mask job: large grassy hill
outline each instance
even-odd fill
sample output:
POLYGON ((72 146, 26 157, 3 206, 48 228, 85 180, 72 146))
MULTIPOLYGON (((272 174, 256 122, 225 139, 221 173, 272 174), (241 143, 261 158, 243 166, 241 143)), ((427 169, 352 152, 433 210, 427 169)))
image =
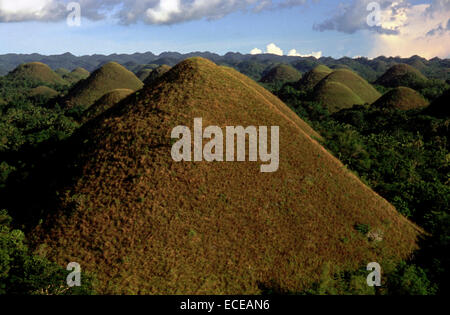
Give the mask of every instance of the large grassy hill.
POLYGON ((371 104, 382 95, 365 80, 352 71, 345 69, 338 69, 328 75, 315 86, 313 96, 314 100, 321 103, 332 113, 342 109, 351 107, 354 105, 371 104))
POLYGON ((421 88, 426 83, 427 79, 420 71, 413 67, 409 65, 405 64, 397 64, 388 69, 375 83, 387 87, 397 87, 402 86, 409 87, 415 89, 421 88))
POLYGON ((407 110, 425 107, 429 105, 427 101, 416 91, 410 88, 406 87, 398 87, 391 90, 385 94, 374 103, 373 106, 384 108, 396 108, 402 110, 407 110))
POLYGON ((263 83, 282 84, 288 82, 294 82, 300 80, 302 74, 298 70, 289 65, 284 64, 280 64, 272 68, 265 74, 261 80, 262 84, 263 83))
POLYGON ((63 101, 68 108, 79 106, 87 108, 93 104, 106 93, 115 89, 130 89, 134 91, 141 89, 143 84, 134 74, 116 62, 109 62, 104 65, 92 73, 88 78, 77 83, 69 92, 63 101))
POLYGON ((22 64, 15 69, 6 76, 7 80, 18 81, 26 81, 30 83, 35 86, 42 85, 48 85, 52 86, 63 85, 67 85, 67 82, 63 79, 56 73, 47 65, 43 63, 39 62, 29 62, 31 63, 22 64))
POLYGON ((312 89, 323 79, 332 72, 332 69, 324 65, 319 65, 310 71, 306 73, 298 83, 296 83, 296 87, 303 90, 308 90, 312 89))
MULTIPOLYGON (((397 212, 395 208, 365 185, 314 139, 319 136, 281 101, 249 78, 230 68, 220 67, 202 58, 193 58, 181 62, 161 78, 85 125, 74 135, 50 166, 51 172, 42 171, 56 187, 58 199, 43 208, 54 214, 32 233, 37 252, 62 265, 74 260, 98 278, 96 288, 99 293, 208 294, 256 294, 269 287, 285 292, 299 292, 320 279, 324 266, 329 266, 332 271, 365 267, 368 262, 406 258, 416 246, 416 238, 421 231, 397 212), (174 162, 171 157, 171 130, 181 124, 191 128, 195 117, 203 117, 203 126, 280 126, 280 166, 276 173, 260 173, 260 162, 174 162), (374 241, 366 232, 377 236, 374 241), (368 227, 364 232, 359 226, 368 227)), ((27 210, 21 203, 27 200, 18 200, 14 206, 27 210)), ((53 186, 43 184, 39 188, 53 190, 53 186)), ((42 192, 34 191, 42 199, 42 192)))

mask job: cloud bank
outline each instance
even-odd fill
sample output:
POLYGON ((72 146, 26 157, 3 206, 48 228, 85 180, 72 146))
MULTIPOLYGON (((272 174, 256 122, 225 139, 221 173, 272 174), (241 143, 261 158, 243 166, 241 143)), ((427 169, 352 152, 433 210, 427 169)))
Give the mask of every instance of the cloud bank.
MULTIPOLYGON (((263 53, 268 54, 272 54, 282 56, 284 55, 284 51, 274 43, 271 43, 266 46, 266 50, 264 52, 260 49, 259 48, 255 48, 250 51, 250 54, 254 55, 263 54, 263 53)), ((310 54, 303 54, 299 53, 296 49, 292 49, 288 52, 287 56, 306 57, 314 57, 318 59, 322 56, 322 52, 321 51, 309 53, 310 54)))
POLYGON ((373 47, 370 53, 371 58, 378 55, 395 56, 403 56, 420 55, 427 58, 431 58, 437 56, 445 58, 450 57, 450 0, 433 0, 426 4, 413 4, 406 0, 380 0, 376 1, 379 5, 379 19, 374 19, 373 8, 368 11, 368 6, 374 0, 352 0, 352 3, 340 4, 332 17, 314 25, 312 29, 323 32, 331 30, 349 34, 361 31, 366 32, 369 47, 373 47), (378 23, 369 23, 373 21, 378 23))
MULTIPOLYGON (((308 0, 71 0, 81 5, 82 17, 93 20, 97 20, 112 17, 118 19, 121 24, 131 24, 139 22, 160 25, 168 25, 203 19, 213 20, 222 18, 234 12, 259 12, 265 10, 276 10, 308 4, 308 0)), ((0 0, 0 22, 43 21, 56 21, 65 19, 68 13, 66 7, 70 0, 0 0)))

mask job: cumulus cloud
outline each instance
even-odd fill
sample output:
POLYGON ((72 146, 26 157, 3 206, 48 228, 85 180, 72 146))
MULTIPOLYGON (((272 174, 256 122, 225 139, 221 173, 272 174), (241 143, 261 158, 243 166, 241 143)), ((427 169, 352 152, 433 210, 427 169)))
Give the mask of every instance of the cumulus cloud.
POLYGON ((370 20, 373 16, 374 12, 366 10, 368 5, 374 0, 354 0, 350 3, 339 5, 335 15, 328 19, 313 26, 314 30, 321 31, 333 30, 350 34, 360 31, 366 32, 372 48, 370 55, 374 57, 378 55, 397 56, 410 56, 415 54, 430 58, 437 56, 446 58, 450 56, 450 35, 449 28, 450 0, 434 0, 426 4, 413 4, 407 0, 381 0, 375 1, 380 4, 379 19, 370 20), (374 20, 379 23, 367 23, 374 20))
MULTIPOLYGON (((219 19, 234 12, 241 11, 259 12, 265 10, 275 10, 307 4, 308 0, 71 0, 81 4, 82 17, 94 20, 102 19, 111 15, 116 18, 123 24, 130 24, 142 21, 149 24, 173 24, 202 19, 219 19)), ((0 0, 0 22, 36 21, 52 21, 65 19, 67 14, 66 5, 70 0, 0 0)))
POLYGON ((309 54, 302 54, 298 52, 297 51, 296 49, 292 49, 288 52, 288 56, 308 57, 314 57, 318 59, 322 57, 322 51, 313 52, 309 54))
POLYGON ((250 53, 252 55, 256 55, 261 54, 263 53, 261 49, 255 48, 251 50, 250 53))
POLYGON ((273 43, 271 43, 266 46, 266 53, 268 54, 272 54, 276 55, 283 56, 283 50, 277 46, 273 43))
MULTIPOLYGON (((261 54, 263 53, 268 54, 272 54, 276 55, 283 56, 284 54, 283 50, 274 43, 271 43, 266 46, 266 50, 264 52, 260 49, 259 48, 255 48, 250 51, 250 54, 255 55, 261 54)), ((303 54, 299 53, 296 49, 292 49, 288 52, 287 56, 306 57, 314 57, 318 59, 322 56, 322 51, 313 52, 308 54, 303 54)))
POLYGON ((379 5, 379 9, 372 6, 373 0, 354 0, 350 3, 341 3, 338 7, 334 16, 320 23, 314 24, 313 29, 319 31, 335 30, 341 32, 352 34, 360 30, 366 29, 384 34, 397 34, 399 26, 403 24, 405 20, 405 11, 410 6, 408 2, 404 0, 399 0, 395 1, 389 0, 379 0, 374 2, 379 5), (377 23, 367 22, 369 21, 379 22, 377 23))
POLYGON ((66 9, 64 5, 53 0, 0 0, 0 22, 16 22, 26 20, 36 20, 51 21, 61 19, 66 9))
POLYGON ((373 47, 371 55, 404 56, 419 55, 426 58, 432 58, 436 56, 446 58, 450 57, 450 37, 449 26, 450 6, 445 6, 445 3, 441 1, 436 1, 431 4, 421 4, 409 6, 405 11, 405 20, 398 28, 398 34, 394 35, 378 34, 380 35, 373 35, 373 47))

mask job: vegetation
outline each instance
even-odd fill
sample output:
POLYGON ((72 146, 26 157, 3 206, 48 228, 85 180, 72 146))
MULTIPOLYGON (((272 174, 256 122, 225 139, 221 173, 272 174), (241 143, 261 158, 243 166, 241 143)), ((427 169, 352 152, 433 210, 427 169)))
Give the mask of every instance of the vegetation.
MULTIPOLYGON (((310 101, 306 94, 286 85, 278 94, 281 98, 303 118, 309 121, 322 135, 325 146, 347 166, 372 188, 396 207, 398 211, 425 229, 428 234, 420 243, 420 250, 416 251, 412 258, 399 264, 388 264, 384 283, 381 289, 372 293, 383 294, 445 294, 449 292, 449 260, 444 253, 449 253, 450 229, 450 193, 449 182, 450 168, 448 135, 449 117, 438 113, 435 117, 428 116, 431 110, 422 108, 407 110, 415 107, 410 99, 401 110, 395 106, 355 106, 350 109, 345 109, 331 115, 318 104, 310 101)), ((363 272, 325 272, 323 279, 315 284, 312 289, 303 293, 326 293, 347 294, 356 293, 367 294, 366 287, 358 287, 363 272)), ((392 94, 399 90, 393 90, 378 101, 393 99, 392 94)), ((358 224, 357 229, 365 233, 368 227, 358 224)), ((420 97, 417 92, 406 91, 415 98, 420 97)))
MULTIPOLYGON (((449 294, 449 182, 450 158, 448 139, 448 85, 440 80, 428 80, 417 92, 377 85, 378 92, 363 79, 349 70, 319 66, 315 57, 294 62, 295 69, 311 72, 298 81, 271 87, 290 108, 258 84, 236 71, 200 58, 193 58, 180 63, 136 93, 143 84, 118 64, 107 64, 68 91, 69 85, 34 79, 32 75, 0 77, 0 210, 0 231, 0 293, 21 294, 163 293, 180 294, 198 293, 403 294, 449 294), (193 117, 203 117, 204 124, 224 125, 280 125, 280 170, 269 177, 263 177, 255 163, 175 163, 170 157, 170 130, 177 125, 192 126, 193 117), (344 91, 360 104, 369 103, 379 93, 388 93, 382 98, 407 106, 347 106, 343 109, 325 106, 315 100, 319 82, 344 91), (83 287, 69 289, 64 282, 68 272, 64 268, 70 260, 83 265, 83 287), (367 261, 378 261, 383 267, 382 288, 374 289, 365 285, 367 261), (64 100, 82 100, 75 106, 61 107, 52 100, 55 92, 65 96, 64 100), (427 108, 411 108, 411 99, 422 99, 418 93, 433 104, 427 108), (138 83, 133 88, 123 89, 130 82, 138 83)), ((346 66, 371 76, 387 69, 396 59, 379 57, 375 60, 360 59, 322 60, 335 68, 346 66)), ((277 64, 272 60, 262 61, 255 57, 244 64, 236 54, 234 63, 260 77, 277 64)), ((442 62, 412 58, 410 62, 428 72, 431 66, 442 62)), ((156 67, 129 63, 128 67, 142 70, 156 67)), ((180 58, 168 54, 163 60, 180 58)), ((59 75, 68 75, 60 69, 59 75)))

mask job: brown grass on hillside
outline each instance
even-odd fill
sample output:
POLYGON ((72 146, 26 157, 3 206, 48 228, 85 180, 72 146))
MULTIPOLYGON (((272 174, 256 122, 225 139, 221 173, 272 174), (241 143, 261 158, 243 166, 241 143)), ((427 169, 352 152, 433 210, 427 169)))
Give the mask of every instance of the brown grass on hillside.
POLYGON ((430 104, 423 98, 421 94, 414 90, 407 87, 398 87, 391 90, 378 99, 373 105, 374 106, 382 108, 396 108, 402 110, 408 110, 426 107, 430 104))
POLYGON ((379 92, 365 80, 354 72, 346 69, 338 69, 329 74, 316 85, 314 89, 314 100, 320 102, 332 113, 345 108, 349 108, 355 105, 371 104, 381 96, 379 92))
MULTIPOLYGON (((71 174, 78 174, 72 183, 59 188, 60 202, 55 217, 34 231, 38 252, 63 265, 71 261, 79 262, 84 270, 95 273, 99 280, 97 290, 101 293, 170 294, 254 294, 273 285, 286 292, 298 292, 319 279, 325 264, 335 268, 352 269, 366 266, 368 262, 405 258, 416 248, 417 227, 399 214, 389 203, 367 187, 312 138, 319 136, 277 98, 253 81, 232 69, 218 66, 202 58, 191 58, 180 63, 154 83, 117 104, 107 112, 83 126, 68 145, 67 156, 59 161, 64 165, 70 165, 71 174), (203 126, 280 126, 280 167, 277 173, 260 173, 260 162, 221 162, 175 163, 171 157, 171 130, 178 125, 192 126, 194 117, 203 117, 203 126), (380 230, 384 233, 382 242, 373 242, 353 228, 357 224, 368 224, 372 230, 380 230)), ((68 177, 68 169, 55 171, 68 177)))
POLYGON ((136 91, 142 88, 143 84, 134 74, 116 62, 109 62, 92 73, 88 78, 77 83, 69 92, 63 102, 68 107, 83 106, 87 108, 92 105, 101 97, 108 92, 115 89, 129 89, 136 91))
POLYGON ((22 64, 15 69, 6 76, 12 80, 25 80, 30 81, 36 84, 40 83, 44 84, 55 85, 67 85, 67 82, 64 80, 47 65, 43 63, 39 62, 32 62, 28 63, 22 64))
POLYGON ((105 94, 83 113, 82 121, 83 123, 87 121, 95 118, 134 92, 133 90, 127 89, 115 89, 105 94))

